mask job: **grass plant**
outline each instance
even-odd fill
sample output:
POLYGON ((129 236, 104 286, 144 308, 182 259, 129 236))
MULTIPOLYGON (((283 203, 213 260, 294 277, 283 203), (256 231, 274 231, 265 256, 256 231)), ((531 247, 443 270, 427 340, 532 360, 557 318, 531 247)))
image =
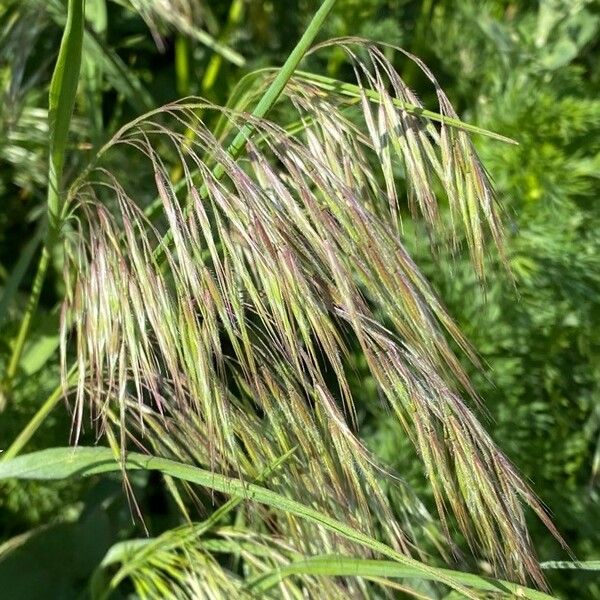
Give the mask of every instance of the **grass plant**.
MULTIPOLYGON (((352 36, 313 45, 336 1, 325 0, 281 70, 264 69, 243 82, 225 107, 191 96, 153 109, 125 125, 96 150, 79 175, 66 180, 64 167, 86 36, 83 0, 69 0, 65 28, 50 89, 47 221, 41 257, 3 381, 4 400, 9 403, 52 254, 59 250, 64 261, 64 291, 60 328, 61 383, 6 452, 0 466, 0 479, 56 479, 122 471, 127 488, 132 471, 159 471, 185 518, 206 489, 221 506, 208 521, 188 523, 150 539, 121 542, 111 549, 90 583, 93 597, 106 598, 128 579, 141 597, 371 597, 375 588, 429 598, 412 581, 438 582, 471 599, 486 594, 502 597, 551 598, 525 523, 528 509, 563 543, 541 502, 478 420, 483 405, 460 361, 461 354, 478 366, 480 360, 407 250, 404 231, 411 219, 421 224, 423 243, 433 252, 467 250, 473 275, 485 287, 487 254, 507 264, 501 213, 491 182, 469 136, 481 134, 501 143, 515 143, 508 137, 462 122, 434 75, 419 58, 401 49, 352 36), (433 493, 440 529, 414 495, 364 444, 350 379, 352 348, 359 350, 383 406, 398 422, 414 446, 433 493), (67 397, 73 413, 72 439, 76 446, 84 434, 107 439, 110 447, 52 448, 17 457, 62 397, 67 397), (297 69, 312 45, 312 54, 334 48, 346 56, 354 84, 297 69), (459 558, 455 536, 464 537, 474 556, 489 563, 491 577, 431 566, 431 547, 446 563, 459 558), (438 111, 427 109, 395 69, 389 53, 398 53, 430 83, 438 111), (124 156, 143 177, 129 177, 111 167, 124 156), (389 487, 402 491, 404 519, 391 505, 389 487)), ((240 65, 241 56, 207 34, 197 37, 222 59, 240 65)), ((188 32, 182 20, 173 16, 169 24, 188 32)), ((157 12, 142 13, 151 25, 157 12)))

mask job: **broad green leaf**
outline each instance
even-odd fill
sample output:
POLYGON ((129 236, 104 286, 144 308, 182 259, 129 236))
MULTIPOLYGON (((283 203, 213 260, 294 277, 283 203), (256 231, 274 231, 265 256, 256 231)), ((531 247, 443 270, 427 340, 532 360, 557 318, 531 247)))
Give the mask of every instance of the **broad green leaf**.
POLYGON ((55 312, 49 312, 40 309, 37 314, 33 323, 31 334, 24 347, 19 367, 22 372, 27 376, 31 376, 44 366, 49 359, 54 355, 59 345, 59 315, 55 312))
POLYGON ((44 366, 48 360, 55 352, 59 345, 59 334, 52 335, 42 335, 27 345, 21 359, 21 367, 26 375, 31 376, 44 366))

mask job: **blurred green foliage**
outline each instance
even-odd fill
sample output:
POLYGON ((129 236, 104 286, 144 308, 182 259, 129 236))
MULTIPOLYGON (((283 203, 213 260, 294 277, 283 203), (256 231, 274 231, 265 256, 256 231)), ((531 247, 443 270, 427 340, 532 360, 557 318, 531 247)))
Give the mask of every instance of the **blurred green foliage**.
MULTIPOLYGON (((547 0, 518 2, 507 0, 339 0, 322 37, 357 35, 399 45, 419 56, 433 70, 463 119, 518 140, 516 147, 481 138, 474 141, 495 182, 508 233, 507 251, 513 282, 493 255, 486 289, 482 291, 460 249, 452 256, 441 250, 434 257, 415 229, 409 242, 418 261, 484 361, 484 371, 470 370, 488 412, 487 427, 551 510, 554 520, 580 560, 600 558, 600 254, 600 99, 600 3, 596 0, 547 0)), ((154 13, 148 19, 153 34, 129 2, 108 2, 105 21, 100 10, 104 3, 90 1, 85 68, 70 142, 83 151, 67 167, 71 174, 121 125, 144 110, 185 94, 200 94, 223 104, 242 73, 258 67, 280 65, 319 4, 314 0, 241 2, 238 16, 229 2, 207 2, 198 7, 198 20, 209 33, 245 58, 243 67, 219 58, 209 47, 154 13)), ((11 272, 34 237, 43 211, 47 152, 46 97, 65 12, 61 1, 2 0, 0 14, 0 295, 11 285, 11 272)), ((109 525, 92 500, 81 502, 82 484, 19 484, 0 489, 0 537, 4 539, 53 522, 32 540, 27 560, 53 546, 40 536, 67 536, 90 565, 70 564, 60 597, 71 598, 97 558, 86 555, 85 538, 94 534, 105 546, 133 530, 122 498, 117 519, 109 525)), ((41 315, 35 324, 14 396, 0 417, 0 448, 6 448, 58 382, 58 365, 52 355, 62 268, 58 259, 43 291, 41 315)), ((400 428, 379 406, 376 388, 361 376, 361 356, 355 355, 355 391, 368 441, 385 461, 427 498, 427 485, 400 428)), ((0 352, 5 363, 31 279, 34 261, 26 262, 16 280, 17 292, 10 303, 2 302, 0 352)), ((598 576, 550 572, 554 593, 563 598, 600 598, 598 576)), ((70 428, 68 411, 59 406, 31 443, 29 449, 67 444, 70 428)), ((549 535, 532 520, 532 533, 542 561, 565 558, 549 535)), ((341 56, 332 51, 323 58, 309 58, 310 68, 342 78, 347 74, 341 56)), ((170 509, 153 484, 145 511, 159 531, 170 509)), ((412 64, 397 64, 400 73, 426 102, 433 92, 412 64)), ((0 583, 21 566, 0 559, 0 583)), ((136 176, 133 165, 114 165, 136 176)), ((113 481, 110 498, 121 489, 113 481)), ((26 590, 20 597, 38 597, 26 590)), ((94 483, 85 484, 92 497, 94 483)))

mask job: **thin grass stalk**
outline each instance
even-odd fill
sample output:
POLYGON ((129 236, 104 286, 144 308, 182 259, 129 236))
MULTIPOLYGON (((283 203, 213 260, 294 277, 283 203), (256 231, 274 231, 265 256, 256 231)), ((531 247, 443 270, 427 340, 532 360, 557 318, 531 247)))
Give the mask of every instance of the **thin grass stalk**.
MULTIPOLYGON (((0 461, 11 459, 18 455, 31 439, 49 414, 64 396, 64 383, 60 382, 57 386, 40 407, 31 419, 10 445, 8 449, 0 455, 0 461)), ((67 375, 67 382, 71 383, 74 381, 78 365, 74 365, 69 371, 67 375)))
MULTIPOLYGON (((307 52, 327 17, 333 8, 336 0, 324 0, 305 31, 274 79, 252 112, 252 116, 258 119, 265 117, 280 97, 285 87, 297 68, 299 64, 307 52)), ((238 158, 245 144, 249 139, 254 130, 252 123, 246 123, 238 132, 228 147, 227 152, 234 160, 238 158)), ((164 248, 169 246, 173 242, 171 230, 169 230, 155 252, 155 258, 161 260, 164 256, 164 248)), ((213 176, 217 182, 226 174, 222 164, 218 162, 213 171, 213 176)), ((200 197, 205 198, 208 191, 204 185, 200 191, 200 197)))
POLYGON ((26 245, 5 283, 2 295, 0 299, 0 325, 8 318, 8 312, 10 307, 14 300, 22 280, 25 274, 28 270, 38 248, 42 242, 44 237, 44 228, 39 226, 35 234, 26 245))
POLYGON ((49 91, 49 144, 50 152, 48 176, 47 209, 48 222, 44 245, 38 265, 31 292, 15 342, 2 387, 4 401, 0 403, 0 410, 6 405, 6 396, 10 391, 37 307, 54 248, 58 240, 64 214, 65 203, 61 200, 61 183, 70 123, 74 105, 81 63, 84 23, 84 8, 85 0, 68 0, 67 19, 49 91))

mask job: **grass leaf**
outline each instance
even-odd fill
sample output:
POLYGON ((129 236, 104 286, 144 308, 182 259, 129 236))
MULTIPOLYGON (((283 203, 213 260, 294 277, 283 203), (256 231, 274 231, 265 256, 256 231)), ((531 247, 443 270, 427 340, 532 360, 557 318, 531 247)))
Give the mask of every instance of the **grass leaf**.
POLYGON ((67 19, 56 64, 50 86, 49 97, 50 164, 48 208, 51 229, 57 227, 61 208, 59 204, 59 192, 71 117, 75 102, 82 54, 84 23, 84 0, 68 0, 67 19))
MULTIPOLYGON (((380 560, 359 559, 342 556, 330 555, 332 556, 317 556, 291 563, 255 580, 248 585, 249 590, 255 592, 265 592, 275 585, 284 578, 294 575, 304 575, 334 577, 339 576, 361 577, 370 578, 374 577, 393 578, 407 578, 424 579, 423 574, 419 570, 390 561, 380 560)), ((508 596, 536 600, 552 600, 552 596, 520 585, 505 581, 501 581, 468 573, 460 573, 456 571, 441 569, 439 570, 466 586, 482 592, 494 592, 508 596)), ((428 576, 428 580, 435 580, 428 576)))
POLYGON ((229 495, 260 503, 293 515, 324 528, 373 551, 384 555, 420 574, 424 578, 442 582, 471 598, 476 599, 475 595, 469 592, 454 572, 431 567, 409 557, 347 525, 312 508, 260 486, 207 471, 194 466, 162 458, 135 453, 128 454, 124 465, 120 464, 112 450, 104 447, 49 448, 48 449, 24 455, 0 463, 0 480, 12 478, 31 480, 50 480, 63 479, 73 476, 87 476, 103 473, 121 471, 124 466, 128 471, 137 470, 155 471, 229 495))

